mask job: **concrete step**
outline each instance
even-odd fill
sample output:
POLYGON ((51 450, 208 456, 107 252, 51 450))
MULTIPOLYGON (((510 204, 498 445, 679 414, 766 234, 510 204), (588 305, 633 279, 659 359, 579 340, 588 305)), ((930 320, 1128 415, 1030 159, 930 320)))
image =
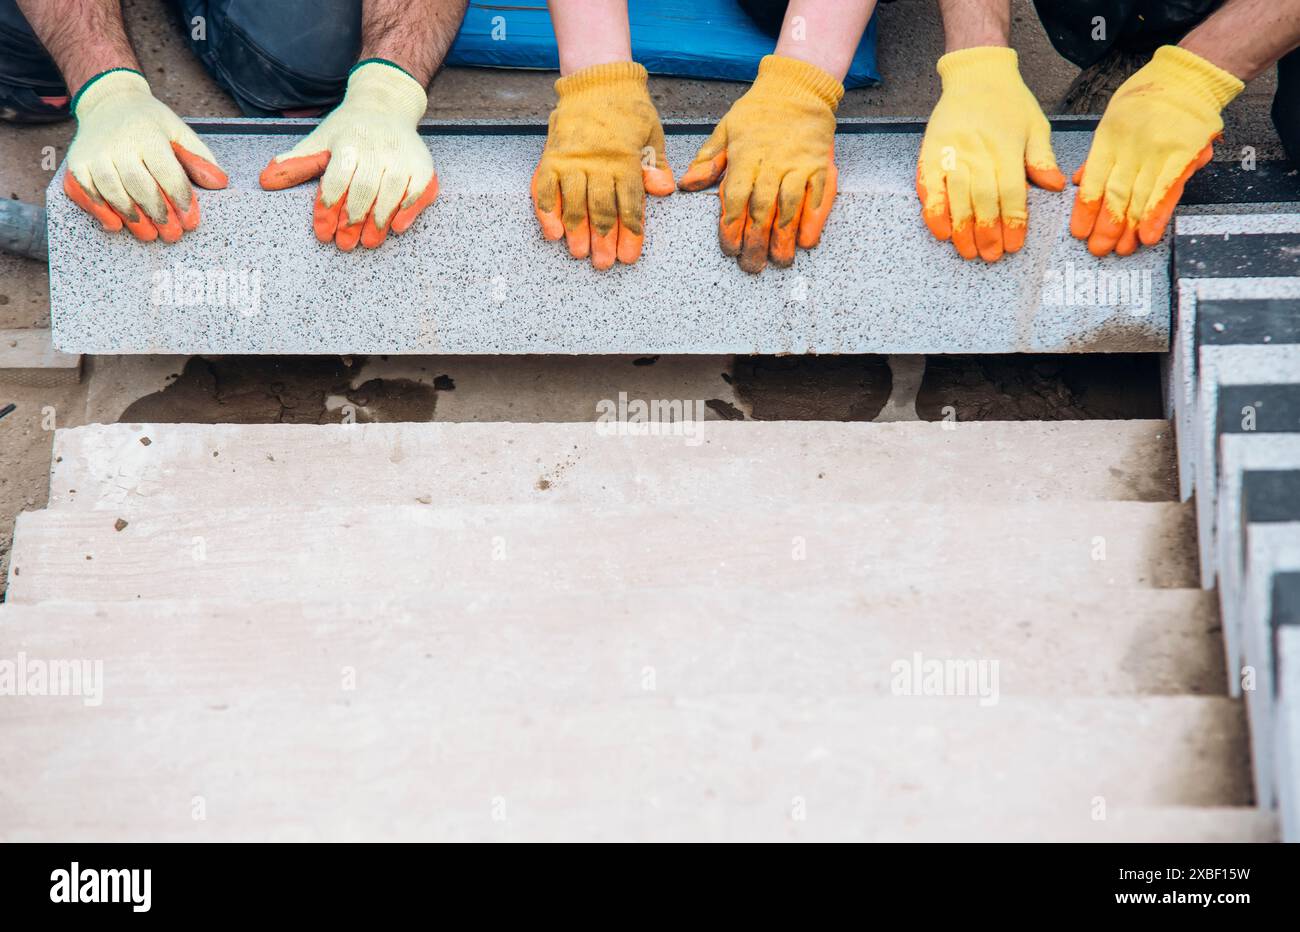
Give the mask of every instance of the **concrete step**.
POLYGON ((1193 586, 1196 578, 1189 509, 1185 504, 1120 502, 1001 504, 812 505, 656 510, 639 507, 595 509, 573 505, 215 508, 157 511, 144 498, 110 511, 42 511, 18 516, 7 598, 28 603, 54 599, 105 601, 157 598, 267 599, 324 598, 431 590, 468 585, 483 591, 504 588, 531 591, 762 583, 766 588, 807 590, 842 585, 870 593, 1006 587, 1014 591, 1193 586))
MULTIPOLYGON (((1096 260, 1068 232, 1071 199, 1035 189, 1028 194, 1032 223, 1022 252, 996 264, 962 261, 950 245, 933 241, 921 221, 914 189, 918 132, 860 132, 847 124, 836 140, 840 192, 819 248, 799 255, 793 268, 749 276, 717 249, 718 198, 711 192, 649 200, 644 254, 638 264, 599 273, 540 236, 527 192, 545 137, 533 131, 468 135, 435 125, 425 127, 440 177, 440 198, 405 235, 390 237, 379 250, 348 253, 315 242, 310 227, 313 187, 265 193, 251 180, 293 137, 266 132, 265 120, 208 121, 204 138, 233 179, 249 179, 203 195, 203 224, 178 244, 140 244, 102 232, 91 218, 60 195, 64 171, 55 174, 49 199, 50 299, 55 345, 68 352, 113 353, 857 353, 1161 352, 1169 348, 1169 242, 1122 259, 1096 260), (329 282, 328 312, 321 313, 321 283, 329 282), (411 284, 398 296, 390 285, 394 280, 411 284), (871 248, 862 247, 863 229, 872 230, 871 248)), ((1092 134, 1062 129, 1052 141, 1063 166, 1083 162, 1092 134)), ((704 137, 669 131, 666 151, 672 167, 688 165, 704 137)))
POLYGON ((1202 584, 1207 588, 1213 587, 1217 575, 1214 563, 1216 504, 1219 477, 1218 450, 1221 437, 1228 434, 1300 433, 1300 346, 1236 345, 1203 347, 1200 354, 1197 437, 1199 448, 1195 464, 1198 528, 1202 565, 1202 584))
POLYGON ((298 692, 295 667, 253 652, 237 662, 260 665, 263 675, 252 692, 242 682, 224 689, 219 675, 178 688, 166 675, 127 698, 89 710, 76 698, 13 697, 0 706, 7 747, 24 749, 0 757, 0 835, 7 839, 288 839, 789 837, 802 817, 824 836, 900 836, 920 822, 930 836, 946 834, 950 814, 962 813, 991 837, 1036 825, 1044 812, 1054 812, 1068 832, 1101 812, 1139 808, 1244 806, 1250 803, 1245 730, 1238 702, 1223 698, 1057 699, 1006 698, 991 708, 955 698, 789 697, 766 692, 685 699, 652 695, 562 706, 540 700, 507 708, 484 707, 470 694, 453 703, 430 702, 411 656, 412 679, 369 679, 364 668, 331 670, 328 687, 298 692))
POLYGON ((396 600, 356 598, 331 602, 252 603, 212 602, 48 603, 0 607, 0 626, 9 656, 20 649, 35 657, 112 657, 109 690, 112 694, 169 676, 176 685, 218 678, 225 687, 264 674, 261 666, 238 666, 241 657, 274 658, 325 689, 326 700, 336 671, 349 664, 389 683, 418 676, 420 690, 434 703, 473 695, 476 702, 548 700, 581 703, 653 693, 680 697, 762 691, 791 695, 855 694, 888 696, 912 682, 898 679, 914 667, 953 661, 963 674, 984 672, 980 695, 1109 695, 1223 693, 1224 677, 1213 594, 1192 590, 1107 590, 1076 593, 1001 593, 984 590, 866 595, 838 588, 794 593, 749 586, 631 591, 549 593, 436 591, 396 600))
POLYGON ((79 381, 81 373, 81 356, 61 353, 53 348, 50 331, 46 329, 0 329, 0 384, 15 384, 48 387, 71 384, 79 381))
POLYGON ((422 423, 327 425, 237 425, 113 424, 56 431, 49 508, 114 510, 146 499, 154 510, 284 503, 382 505, 419 503, 496 504, 557 502, 593 505, 694 505, 887 502, 1083 500, 1170 501, 1175 498, 1172 431, 1165 421, 904 423, 737 422, 713 421, 689 423, 687 436, 619 436, 605 423, 520 424, 422 423))

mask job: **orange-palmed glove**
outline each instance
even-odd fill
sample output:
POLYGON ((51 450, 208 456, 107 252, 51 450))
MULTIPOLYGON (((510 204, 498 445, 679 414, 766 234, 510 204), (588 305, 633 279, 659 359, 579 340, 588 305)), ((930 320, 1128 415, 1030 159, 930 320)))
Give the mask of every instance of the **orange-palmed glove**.
POLYGON ((427 106, 426 89, 404 70, 387 60, 370 59, 356 65, 350 74, 344 99, 309 135, 290 150, 274 157, 259 176, 262 188, 276 191, 321 176, 313 214, 313 228, 317 239, 349 252, 358 244, 374 249, 384 241, 389 230, 397 234, 405 232, 422 210, 435 200, 439 186, 430 151, 418 133, 418 123, 427 106))
POLYGON ((994 261, 1023 247, 1028 221, 1026 179, 1043 188, 1060 192, 1066 182, 1056 163, 1050 140, 1050 125, 1034 97, 1021 79, 1016 51, 1001 47, 979 47, 950 52, 940 58, 937 68, 942 80, 943 93, 929 120, 918 158, 916 185, 926 225, 938 240, 950 240, 962 258, 994 261))
POLYGON ((771 54, 763 59, 752 87, 732 107, 700 150, 678 186, 684 191, 698 191, 722 179, 719 189, 721 204, 719 243, 724 254, 737 257, 740 267, 750 273, 760 272, 769 260, 780 268, 793 264, 796 246, 811 250, 819 241, 837 191, 837 171, 834 161, 835 112, 844 92, 842 84, 827 72, 805 61, 771 54))
POLYGON ((199 224, 199 205, 189 182, 211 189, 225 188, 228 178, 207 146, 172 111, 153 96, 145 77, 132 69, 112 69, 93 78, 82 87, 72 105, 79 125, 68 152, 64 192, 112 233, 125 226, 138 240, 175 242, 199 224))
POLYGON ((658 113, 647 91, 647 70, 632 61, 595 65, 555 81, 558 102, 550 117, 546 143, 531 184, 534 209, 544 237, 550 241, 565 238, 571 255, 604 271, 618 262, 635 264, 644 246, 645 193, 664 197, 675 190, 664 147, 664 136, 658 113))
POLYGON ((1095 256, 1133 254, 1138 244, 1153 245, 1161 239, 1191 175, 1213 158, 1213 140, 1221 136, 1223 125, 1220 112, 1245 86, 1239 79, 1191 52, 1173 45, 1159 48, 1151 61, 1125 81, 1115 92, 1099 124, 1087 158, 1072 179, 1079 186, 1071 222, 1071 234, 1088 242, 1088 250, 1095 256))

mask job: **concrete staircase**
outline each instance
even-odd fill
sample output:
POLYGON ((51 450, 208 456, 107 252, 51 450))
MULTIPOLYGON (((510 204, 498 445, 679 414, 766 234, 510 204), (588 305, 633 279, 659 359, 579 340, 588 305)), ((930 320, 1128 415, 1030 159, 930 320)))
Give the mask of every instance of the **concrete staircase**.
POLYGON ((24 695, 0 702, 0 839, 830 839, 1275 840, 1275 815, 1254 808, 1242 701, 1227 696, 1214 596, 1199 589, 1192 505, 1180 503, 1167 422, 830 424, 704 421, 691 436, 612 436, 598 424, 112 425, 58 432, 49 509, 20 517, 0 625, 4 658, 102 660, 98 696, 24 695))

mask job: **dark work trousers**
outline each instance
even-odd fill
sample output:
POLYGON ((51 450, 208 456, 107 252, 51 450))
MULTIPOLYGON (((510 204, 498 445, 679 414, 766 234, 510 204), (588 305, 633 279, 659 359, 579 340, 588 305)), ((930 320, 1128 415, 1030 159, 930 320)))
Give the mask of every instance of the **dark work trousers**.
MULTIPOLYGON (((331 107, 342 98, 349 69, 355 64, 360 47, 361 0, 169 0, 190 47, 218 84, 232 96, 247 116, 269 116, 331 107)), ((0 118, 22 122, 42 122, 69 117, 69 95, 60 73, 13 0, 0 0, 0 118)))

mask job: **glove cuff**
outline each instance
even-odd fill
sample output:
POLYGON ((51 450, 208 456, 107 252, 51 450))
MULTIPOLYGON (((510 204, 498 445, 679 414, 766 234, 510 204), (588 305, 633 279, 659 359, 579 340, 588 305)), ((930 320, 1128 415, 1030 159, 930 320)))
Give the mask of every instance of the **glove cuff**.
POLYGON ((772 54, 761 59, 755 84, 774 91, 784 96, 813 96, 834 111, 844 94, 844 86, 830 74, 813 64, 798 59, 772 54))
POLYGON ((946 89, 950 81, 995 83, 1010 78, 1023 84, 1018 68, 1018 54, 1014 49, 997 46, 982 46, 963 49, 945 54, 938 60, 936 69, 946 89))
POLYGON ((113 68, 94 76, 85 82, 74 97, 70 108, 74 115, 79 117, 84 113, 89 113, 103 100, 120 94, 141 93, 152 96, 152 92, 144 75, 134 69, 122 68, 113 68))
POLYGON ((367 59, 354 66, 349 75, 343 104, 361 101, 388 111, 394 111, 406 117, 414 126, 424 114, 428 104, 427 92, 421 84, 401 67, 384 59, 367 59))
POLYGON ((558 79, 554 85, 556 93, 560 98, 571 96, 590 90, 607 89, 623 85, 632 85, 643 89, 647 86, 648 76, 646 69, 639 63, 628 61, 594 65, 558 79))
POLYGON ((1244 90, 1244 83, 1233 75, 1192 52, 1178 46, 1166 45, 1157 49, 1148 68, 1152 66, 1175 75, 1175 86, 1191 89, 1210 102, 1220 111, 1244 90))

